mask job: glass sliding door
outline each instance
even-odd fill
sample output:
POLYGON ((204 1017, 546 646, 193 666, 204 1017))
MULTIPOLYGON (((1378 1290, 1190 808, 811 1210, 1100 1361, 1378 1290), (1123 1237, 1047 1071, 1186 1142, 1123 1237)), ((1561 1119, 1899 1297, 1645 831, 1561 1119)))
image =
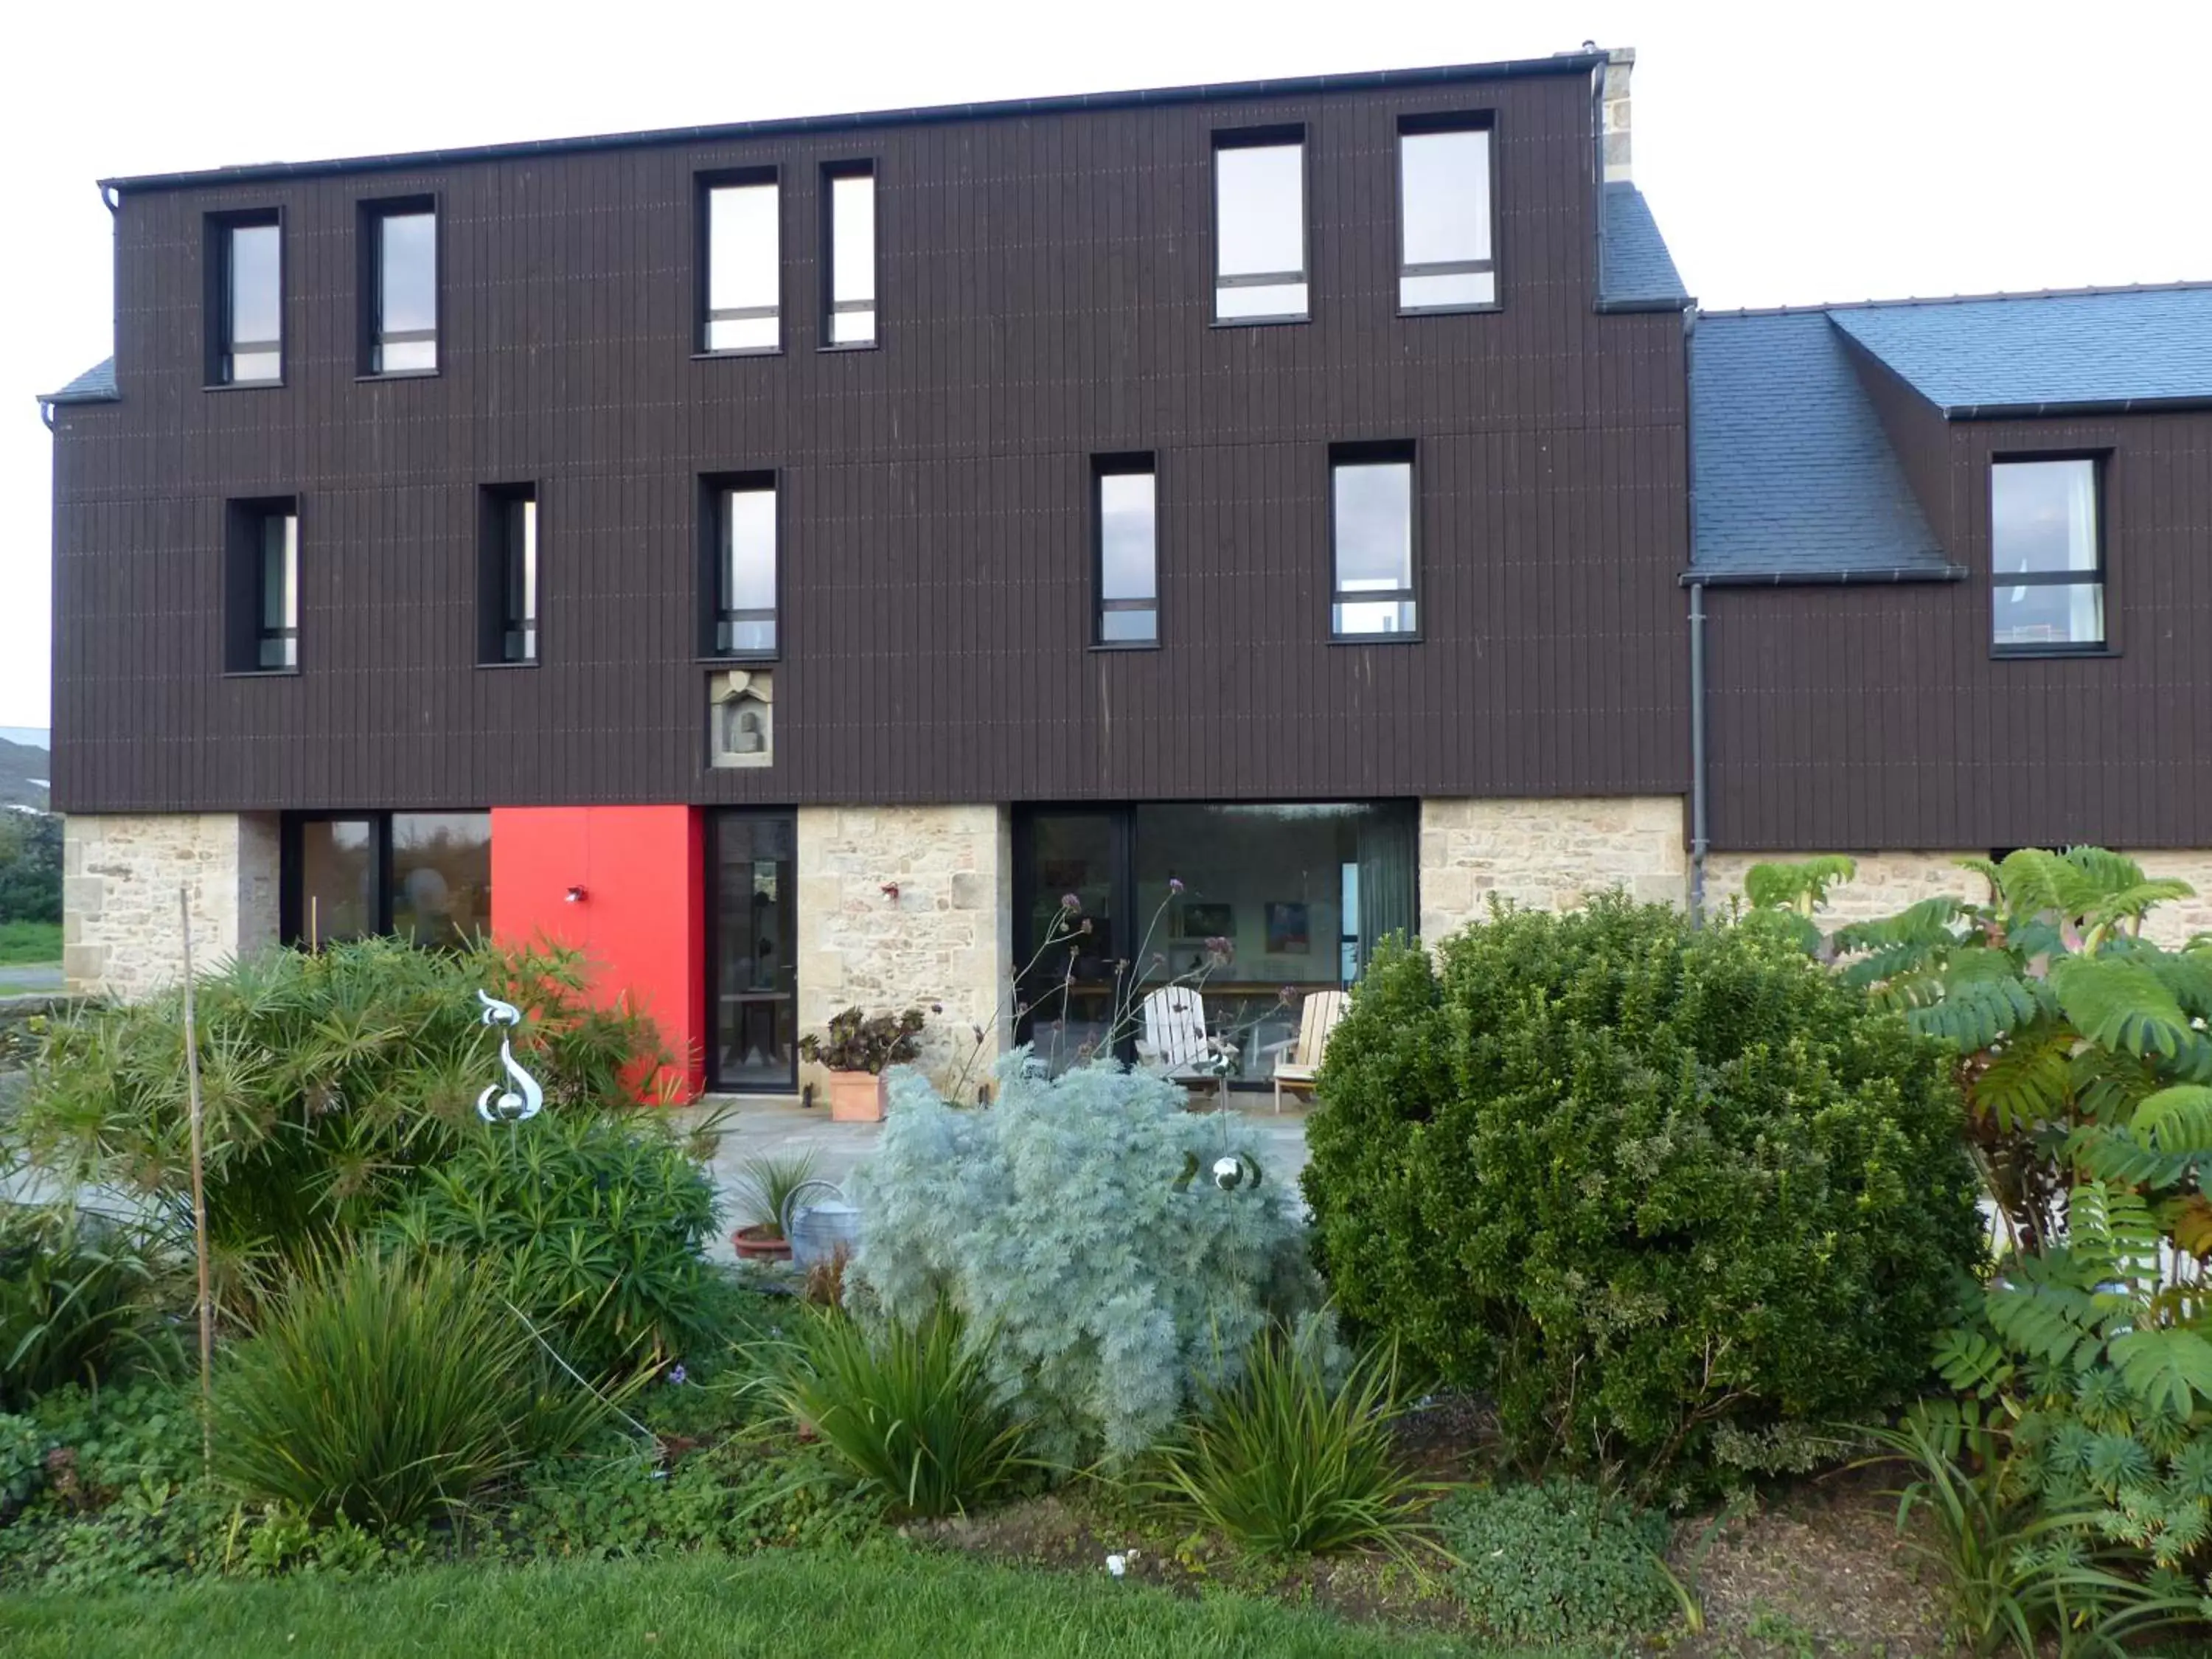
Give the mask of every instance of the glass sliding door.
POLYGON ((295 823, 296 849, 288 884, 294 917, 286 933, 313 950, 329 943, 368 937, 381 931, 381 849, 379 819, 372 817, 304 819, 295 823))
POLYGON ((714 814, 710 841, 710 1083, 714 1088, 733 1091, 791 1092, 796 1090, 795 948, 795 822, 791 813, 733 811, 714 814))
POLYGON ((1127 812, 1121 809, 1042 811, 1025 817, 1016 848, 1016 1034, 1054 1074, 1088 1058, 1117 1038, 1125 1048, 1127 1034, 1113 1030, 1117 994, 1127 972, 1127 956, 1133 946, 1122 938, 1127 891, 1127 812))
POLYGON ((490 814, 482 811, 290 815, 284 820, 281 894, 283 933, 286 939, 313 950, 335 941, 389 934, 424 948, 463 948, 491 929, 490 814))
POLYGON ((1018 1036, 1054 1072, 1089 1056, 1109 1041, 1122 1059, 1131 1059, 1144 994, 1171 982, 1194 987, 1203 1000, 1206 1031, 1235 1045, 1231 1081, 1261 1085, 1297 1036, 1305 995, 1355 983, 1382 938, 1415 932, 1418 811, 1406 801, 1280 804, 1173 803, 1108 808, 1036 810, 1018 821, 1016 848, 1018 1005, 1018 1036))

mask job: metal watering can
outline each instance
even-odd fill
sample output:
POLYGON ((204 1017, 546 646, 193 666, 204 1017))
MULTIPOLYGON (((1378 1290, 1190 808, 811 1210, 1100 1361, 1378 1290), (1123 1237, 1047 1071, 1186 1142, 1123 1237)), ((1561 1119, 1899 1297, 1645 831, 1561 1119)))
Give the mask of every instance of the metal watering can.
POLYGON ((781 1219, 783 1234, 790 1244, 793 1265, 802 1269, 831 1260, 842 1248, 848 1255, 857 1248, 860 1235, 860 1211, 847 1199, 837 1183, 818 1178, 800 1183, 786 1198, 781 1219), (826 1191, 826 1196, 814 1197, 817 1189, 826 1191))

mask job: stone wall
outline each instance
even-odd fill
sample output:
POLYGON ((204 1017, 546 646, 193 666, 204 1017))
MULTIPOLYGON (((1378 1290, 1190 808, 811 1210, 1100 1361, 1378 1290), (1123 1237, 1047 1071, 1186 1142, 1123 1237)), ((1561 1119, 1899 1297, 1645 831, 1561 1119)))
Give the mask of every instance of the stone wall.
MULTIPOLYGON (((968 1089, 988 1074, 988 1059, 1008 1045, 1012 972, 1011 827, 1007 809, 995 805, 801 807, 797 813, 797 1017, 800 1034, 820 1030, 833 1013, 855 1004, 870 1014, 937 1005, 926 1030, 921 1065, 940 1088, 951 1087, 975 1050, 974 1027, 984 1027, 988 1054, 975 1065, 968 1089)), ((802 1066, 801 1081, 821 1082, 820 1068, 802 1066)))
POLYGON ((1567 909, 1616 884, 1638 900, 1683 904, 1686 896, 1687 862, 1680 798, 1668 796, 1553 799, 1425 799, 1421 808, 1419 889, 1421 935, 1433 941, 1486 915, 1492 896, 1532 908, 1567 909))
MULTIPOLYGON (((1889 851, 1852 854, 1858 866, 1854 879, 1831 888, 1828 903, 1816 917, 1825 931, 1851 922, 1889 916, 1923 899, 1944 894, 1984 902, 1988 896, 1984 878, 1959 866, 1959 860, 1986 853, 1889 851)), ((2166 902, 2153 913, 2145 935, 2169 946, 2179 945, 2196 933, 2212 932, 2212 850, 2166 850, 2129 852, 2150 878, 2180 878, 2197 889, 2197 897, 2166 902)), ((1744 871, 1762 861, 1789 861, 1800 854, 1717 853, 1709 855, 1706 866, 1706 903, 1712 914, 1723 914, 1730 899, 1741 895, 1744 871)))
POLYGON ((279 833, 275 815, 203 814, 70 816, 64 825, 64 974, 70 992, 137 1000, 172 984, 182 975, 182 952, 178 896, 180 884, 188 893, 196 963, 204 969, 276 943, 279 931, 279 833))

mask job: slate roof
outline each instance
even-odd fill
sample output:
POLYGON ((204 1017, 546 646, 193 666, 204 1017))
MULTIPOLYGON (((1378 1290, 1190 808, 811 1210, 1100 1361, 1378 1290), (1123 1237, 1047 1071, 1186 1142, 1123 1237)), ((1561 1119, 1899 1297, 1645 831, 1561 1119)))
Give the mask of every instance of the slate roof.
POLYGON ((1692 335, 1692 568, 1720 577, 1942 577, 1950 573, 1947 561, 1826 314, 1814 311, 1701 315, 1692 335))
POLYGON ((1926 301, 1884 302, 1828 309, 1827 317, 1950 417, 2212 401, 2212 285, 2179 286, 1926 301))
POLYGON ((39 401, 51 404, 116 401, 118 397, 114 372, 114 360, 110 357, 82 373, 58 391, 40 395, 39 401))
POLYGON ((1690 298, 1645 199, 1632 182, 1618 181, 1604 185, 1604 233, 1599 304, 1606 308, 1680 306, 1690 304, 1690 298))

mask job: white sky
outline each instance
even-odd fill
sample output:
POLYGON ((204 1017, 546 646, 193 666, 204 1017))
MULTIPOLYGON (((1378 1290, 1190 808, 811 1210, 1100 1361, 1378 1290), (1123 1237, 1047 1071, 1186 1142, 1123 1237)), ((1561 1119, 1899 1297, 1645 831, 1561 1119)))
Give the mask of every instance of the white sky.
POLYGON ((2203 186, 2212 154, 2212 4, 2204 0, 1856 0, 1856 3, 1632 4, 1617 0, 1443 0, 1430 4, 1237 4, 1127 0, 1103 8, 975 0, 881 5, 865 0, 514 5, 384 0, 367 8, 225 0, 18 0, 0 36, 0 152, 8 200, 0 284, 0 725, 47 721, 51 443, 33 402, 109 352, 112 234, 93 181, 107 175, 935 103, 1544 55, 1589 40, 1637 47, 1633 165, 1692 292, 1710 307, 2212 277, 2212 213, 2203 186))

